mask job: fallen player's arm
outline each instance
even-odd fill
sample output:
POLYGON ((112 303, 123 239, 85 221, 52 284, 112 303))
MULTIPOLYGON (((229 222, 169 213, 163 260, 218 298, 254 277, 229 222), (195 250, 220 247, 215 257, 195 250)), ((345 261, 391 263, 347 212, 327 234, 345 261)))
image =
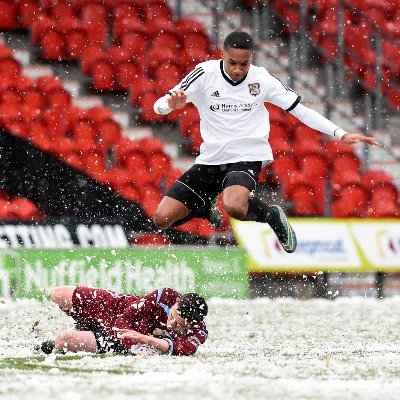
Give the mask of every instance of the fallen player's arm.
POLYGON ((163 353, 168 353, 170 350, 170 345, 168 341, 164 339, 156 338, 152 336, 145 335, 133 330, 125 329, 118 329, 118 337, 124 340, 125 339, 132 340, 137 344, 142 343, 140 344, 145 344, 154 348, 163 353))

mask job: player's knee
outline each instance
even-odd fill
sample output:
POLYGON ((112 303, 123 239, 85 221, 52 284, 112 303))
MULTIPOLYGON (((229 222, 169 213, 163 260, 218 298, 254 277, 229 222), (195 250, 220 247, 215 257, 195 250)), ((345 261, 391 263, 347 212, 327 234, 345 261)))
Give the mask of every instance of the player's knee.
POLYGON ((248 209, 247 208, 245 204, 240 204, 242 203, 238 202, 223 201, 223 207, 224 209, 231 218, 236 218, 234 219, 242 220, 246 217, 248 209))
POLYGON ((51 298, 52 301, 56 303, 60 303, 58 302, 62 299, 62 295, 64 292, 64 286, 59 286, 61 287, 56 287, 52 289, 50 294, 51 298))
POLYGON ((62 308, 70 308, 72 303, 72 299, 73 293, 76 287, 74 286, 60 286, 52 289, 50 294, 51 298, 51 300, 62 308))
POLYGON ((68 347, 71 342, 74 338, 73 337, 73 332, 67 331, 57 334, 55 340, 55 347, 57 351, 62 351, 60 350, 68 349, 68 347))
POLYGON ((166 229, 170 227, 171 226, 171 222, 167 215, 164 213, 157 210, 153 218, 153 221, 157 228, 162 229, 166 229))

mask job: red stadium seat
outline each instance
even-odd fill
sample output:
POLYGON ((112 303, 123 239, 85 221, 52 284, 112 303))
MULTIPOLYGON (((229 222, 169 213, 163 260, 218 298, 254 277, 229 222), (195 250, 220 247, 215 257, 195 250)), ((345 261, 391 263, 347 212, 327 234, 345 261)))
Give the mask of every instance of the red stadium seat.
POLYGON ((41 5, 35 0, 25 0, 20 4, 19 8, 19 12, 20 26, 25 29, 30 29, 33 23, 41 14, 41 5))
POLYGON ((134 84, 130 87, 130 97, 131 103, 134 107, 138 107, 141 100, 144 96, 146 96, 154 91, 155 87, 155 86, 154 82, 150 79, 144 76, 139 76, 136 80, 134 84))
POLYGON ((394 203, 389 203, 385 200, 380 201, 372 202, 368 208, 368 215, 366 215, 370 218, 398 218, 400 215, 400 210, 398 204, 394 203))
POLYGON ((288 155, 293 156, 293 151, 292 147, 287 140, 287 139, 283 138, 279 138, 271 137, 269 141, 275 157, 281 155, 288 155))
POLYGON ((382 170, 370 170, 366 172, 365 172, 363 176, 363 183, 369 191, 373 191, 374 189, 378 187, 389 186, 394 186, 394 183, 392 178, 389 174, 382 170))
POLYGON ((140 201, 140 195, 139 191, 135 186, 131 184, 127 184, 127 185, 120 187, 118 191, 120 194, 129 200, 134 202, 139 203, 140 201))
POLYGON ((151 48, 147 54, 146 57, 147 62, 146 63, 149 76, 151 76, 157 68, 161 65, 171 62, 178 62, 177 54, 176 51, 169 48, 151 48))
POLYGON ((296 160, 293 156, 289 155, 284 155, 277 157, 271 165, 272 169, 272 178, 273 182, 281 182, 287 180, 294 172, 298 171, 298 165, 296 160))
POLYGON ((169 20, 162 17, 157 17, 159 18, 154 18, 145 22, 147 23, 145 23, 147 34, 148 32, 149 39, 155 39, 160 33, 160 32, 164 33, 175 34, 177 33, 176 28, 176 24, 169 20))
POLYGON ((301 158, 311 154, 318 155, 323 158, 325 153, 319 141, 319 140, 318 136, 317 138, 305 140, 300 139, 295 142, 293 148, 294 155, 299 158, 301 158))
POLYGON ((0 59, 0 76, 5 77, 9 77, 13 82, 17 79, 20 74, 21 70, 21 66, 19 62, 13 58, 11 57, 5 57, 0 59))
POLYGON ((151 46, 153 48, 161 49, 165 48, 169 48, 174 51, 176 51, 180 49, 181 45, 180 39, 178 38, 174 32, 163 32, 158 35, 152 39, 151 46))
POLYGON ((155 93, 149 93, 145 96, 140 98, 139 100, 140 114, 140 118, 143 122, 150 123, 154 123, 163 121, 164 117, 161 115, 155 113, 153 107, 154 104, 158 97, 155 93))
POLYGON ((305 142, 310 141, 317 142, 321 140, 321 134, 320 132, 309 127, 303 124, 301 124, 296 127, 293 132, 295 141, 300 141, 305 142))
POLYGON ((101 21, 86 21, 88 22, 83 21, 81 24, 82 28, 87 32, 88 46, 94 46, 103 47, 105 44, 107 30, 107 26, 105 22, 101 21))
POLYGON ((208 53, 203 50, 195 48, 187 49, 182 50, 178 59, 180 65, 182 69, 186 74, 192 71, 196 66, 198 64, 207 60, 208 58, 208 53))
POLYGON ((142 19, 141 18, 141 11, 140 6, 136 5, 138 4, 134 2, 122 2, 113 6, 112 14, 115 20, 119 20, 125 18, 130 18, 138 20, 142 19))
POLYGON ((18 218, 18 219, 23 221, 36 220, 41 218, 41 215, 37 209, 35 204, 30 200, 26 198, 20 197, 19 198, 15 198, 13 202, 14 211, 18 218))
POLYGON ((182 79, 183 75, 182 71, 178 64, 173 62, 166 62, 168 63, 161 64, 157 67, 154 73, 155 80, 157 81, 161 79, 166 76, 170 77, 171 79, 173 78, 176 82, 177 83, 182 79))
POLYGON ((348 170, 355 171, 358 173, 360 168, 360 161, 357 156, 348 154, 344 154, 332 161, 333 172, 339 172, 337 173, 343 172, 348 170))
POLYGON ((91 75, 92 81, 91 86, 94 90, 107 91, 111 91, 117 89, 117 84, 115 80, 115 70, 111 62, 106 59, 101 59, 94 62, 91 69, 91 75))
POLYGON ((183 49, 198 49, 203 51, 209 54, 211 42, 210 44, 210 38, 202 32, 193 32, 186 35, 182 38, 182 45, 183 49))
POLYGON ((52 88, 52 89, 47 91, 46 93, 47 97, 47 101, 50 106, 57 108, 65 109, 69 107, 72 101, 71 96, 64 88, 60 87, 56 88, 52 88))
POLYGON ((65 1, 61 1, 59 0, 51 3, 48 10, 48 14, 55 19, 59 21, 61 21, 66 18, 74 18, 76 17, 75 13, 75 9, 71 6, 71 4, 65 1))
POLYGON ((299 216, 311 216, 316 214, 315 200, 312 187, 310 185, 304 184, 305 185, 298 186, 292 189, 290 199, 293 203, 291 210, 294 215, 299 216))
POLYGON ((146 23, 151 22, 156 19, 163 19, 168 21, 171 20, 172 13, 168 5, 165 1, 153 1, 145 7, 144 11, 146 23))
POLYGON ((66 33, 66 52, 68 59, 75 60, 80 59, 88 44, 88 38, 87 31, 82 27, 77 27, 70 30, 66 33))
MULTIPOLYGON (((116 45, 122 43, 123 38, 125 34, 131 33, 135 33, 138 40, 142 39, 147 40, 148 33, 146 25, 142 21, 136 17, 121 17, 123 18, 118 18, 114 21, 113 32, 113 40, 116 45)), ((132 38, 131 42, 134 46, 134 41, 132 38)))
POLYGON ((85 1, 80 8, 80 16, 83 21, 96 22, 102 22, 106 23, 108 15, 108 12, 106 6, 100 2, 96 1, 85 1))
POLYGON ((174 168, 170 169, 165 177, 164 186, 165 184, 165 191, 169 190, 171 187, 175 182, 177 180, 181 177, 184 172, 182 169, 179 169, 174 168))
POLYGON ((164 142, 156 137, 150 136, 149 137, 145 137, 139 140, 138 144, 141 149, 141 150, 148 158, 153 156, 155 154, 159 153, 163 153, 164 149, 164 142))
POLYGON ((95 62, 99 60, 107 60, 107 56, 106 54, 100 47, 96 46, 90 46, 92 47, 88 47, 82 55, 81 64, 81 70, 83 74, 87 76, 91 74, 92 69, 95 62))
POLYGON ((284 112, 281 108, 276 106, 271 103, 265 103, 265 107, 268 109, 270 123, 276 125, 281 125, 283 129, 284 128, 286 127, 286 122, 284 112))
POLYGON ((159 183, 161 179, 167 178, 168 174, 172 167, 171 159, 163 152, 159 152, 154 154, 148 158, 148 163, 149 169, 153 176, 155 181, 159 183))
POLYGON ((340 140, 334 139, 330 139, 332 140, 328 140, 325 144, 325 148, 327 156, 329 160, 332 160, 340 155, 348 154, 351 155, 355 155, 353 147, 347 145, 340 140))
POLYGON ((124 165, 127 169, 132 170, 148 170, 148 165, 146 157, 141 153, 129 153, 126 157, 124 161, 124 165))
POLYGON ((303 174, 309 178, 313 179, 324 178, 328 175, 328 163, 326 159, 323 155, 319 154, 310 154, 298 158, 299 166, 300 164, 300 169, 303 174))
POLYGON ((383 186, 379 187, 379 186, 374 188, 371 194, 372 201, 377 200, 384 200, 388 202, 389 203, 390 202, 397 203, 399 199, 399 193, 396 187, 394 185, 392 186, 383 186))
POLYGON ((165 246, 170 244, 169 240, 164 234, 160 233, 145 233, 137 236, 133 239, 132 244, 132 245, 141 246, 141 245, 146 246, 165 246))
POLYGON ((17 28, 18 27, 17 16, 17 8, 15 2, 11 2, 7 0, 0 0, 0 29, 10 29, 12 30, 17 28))
POLYGON ((368 195, 364 188, 356 185, 352 185, 341 188, 338 194, 338 199, 334 201, 332 205, 333 217, 338 218, 361 217, 365 216, 366 212, 366 208, 368 200, 368 195))
POLYGON ((51 29, 53 30, 48 30, 42 33, 40 41, 40 46, 41 44, 42 51, 41 55, 43 59, 48 60, 63 60, 67 58, 65 52, 66 48, 65 39, 64 35, 56 29, 51 29))
POLYGON ((128 155, 132 153, 141 153, 141 147, 138 141, 134 141, 130 139, 125 137, 121 137, 115 147, 115 152, 114 154, 116 166, 121 167, 125 166, 125 162, 126 160, 128 155))
POLYGON ((121 47, 126 48, 132 51, 135 55, 135 61, 142 63, 147 45, 147 39, 146 35, 135 31, 129 31, 121 34, 121 40, 115 43, 121 43, 121 47))
POLYGON ((354 187, 359 187, 363 189, 366 193, 367 191, 364 185, 363 185, 361 177, 358 171, 352 170, 346 170, 344 171, 333 171, 331 178, 332 184, 332 195, 336 198, 339 194, 340 190, 347 186, 354 187))

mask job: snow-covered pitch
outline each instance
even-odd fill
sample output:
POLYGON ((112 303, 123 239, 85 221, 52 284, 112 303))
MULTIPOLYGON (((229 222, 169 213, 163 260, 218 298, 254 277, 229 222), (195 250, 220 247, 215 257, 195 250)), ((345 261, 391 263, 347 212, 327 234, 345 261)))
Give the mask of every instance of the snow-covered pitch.
POLYGON ((103 399, 152 399, 196 400, 227 399, 272 400, 307 399, 386 399, 400 399, 400 298, 380 300, 368 298, 338 298, 333 301, 328 300, 260 299, 243 301, 214 299, 210 301, 210 315, 206 318, 210 334, 209 339, 195 357, 175 357, 155 355, 144 358, 132 356, 65 355, 42 357, 34 353, 33 346, 44 339, 53 337, 56 331, 73 328, 72 320, 60 312, 54 304, 29 301, 7 302, 0 304, 0 399, 56 400, 103 399))

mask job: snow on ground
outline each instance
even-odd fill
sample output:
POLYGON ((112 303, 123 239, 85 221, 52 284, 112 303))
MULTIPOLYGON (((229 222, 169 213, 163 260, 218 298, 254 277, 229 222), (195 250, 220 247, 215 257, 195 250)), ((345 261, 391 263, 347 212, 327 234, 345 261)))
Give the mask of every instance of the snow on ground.
POLYGON ((18 399, 40 400, 52 399, 118 399, 164 400, 259 399, 287 400, 292 399, 364 399, 398 399, 400 391, 400 298, 391 298, 383 300, 359 298, 338 298, 333 301, 326 300, 260 299, 243 301, 214 299, 210 303, 210 314, 206 321, 211 335, 195 357, 151 356, 147 358, 128 356, 92 356, 81 354, 77 357, 51 355, 44 359, 38 358, 33 349, 34 344, 51 337, 59 330, 72 329, 72 320, 60 312, 53 304, 25 300, 0 304, 0 398, 9 400, 18 399))

